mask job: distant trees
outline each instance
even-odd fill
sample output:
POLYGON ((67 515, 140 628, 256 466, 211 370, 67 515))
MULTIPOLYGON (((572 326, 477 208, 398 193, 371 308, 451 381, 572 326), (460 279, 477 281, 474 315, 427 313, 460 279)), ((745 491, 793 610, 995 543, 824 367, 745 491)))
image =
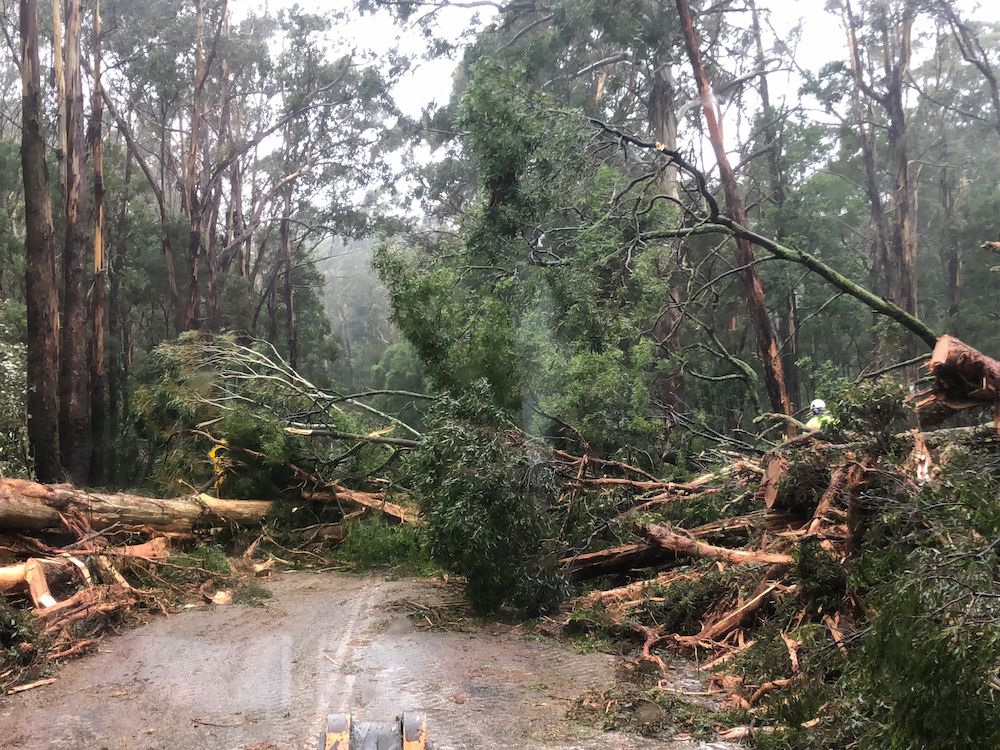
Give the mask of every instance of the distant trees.
POLYGON ((687 442, 745 427, 760 413, 758 389, 774 411, 791 411, 836 379, 912 356, 940 330, 961 328, 985 347, 1000 347, 1000 339, 983 308, 969 302, 967 284, 988 295, 989 274, 963 275, 963 264, 986 270, 980 239, 997 234, 997 151, 983 148, 983 132, 995 134, 992 84, 999 29, 962 20, 954 3, 839 1, 830 5, 826 23, 844 23, 842 56, 819 71, 804 70, 796 50, 800 29, 775 30, 768 2, 740 5, 660 0, 618 0, 607 3, 505 4, 468 49, 451 103, 427 121, 430 143, 447 142, 451 156, 420 171, 420 191, 435 230, 384 246, 379 265, 388 284, 397 323, 420 354, 430 377, 463 389, 471 376, 487 377, 498 402, 551 415, 551 428, 625 450, 647 439, 593 419, 599 403, 622 414, 691 428, 687 442), (581 114, 611 126, 591 141, 574 142, 565 129, 581 114), (685 62, 684 9, 691 11, 687 49, 701 52, 702 65, 685 62), (506 346, 517 368, 501 370, 493 352, 506 346), (644 337, 654 344, 654 359, 635 358, 644 337), (628 408, 611 382, 633 385, 628 408), (936 36, 939 55, 913 44, 936 36), (713 229, 713 201, 727 228, 713 229), (605 380, 583 365, 600 361, 605 380), (701 171, 699 183, 680 159, 701 171))
POLYGON ((387 86, 405 67, 388 63, 388 77, 378 73, 378 61, 328 56, 326 47, 334 16, 293 10, 260 15, 241 8, 239 22, 232 21, 227 0, 172 0, 116 4, 115 23, 102 27, 98 0, 54 0, 51 36, 39 38, 37 2, 21 6, 23 102, 23 181, 26 217, 25 301, 28 309, 30 438, 39 479, 99 483, 109 480, 107 450, 128 424, 131 362, 138 352, 182 331, 233 328, 273 338, 294 362, 307 346, 306 367, 327 369, 333 348, 318 297, 322 280, 311 266, 311 252, 338 234, 349 235, 373 226, 373 218, 355 210, 356 197, 374 174, 386 175, 379 129, 394 112, 387 86), (39 69, 39 48, 50 47, 55 73, 47 93, 39 69), (47 151, 59 167, 58 193, 48 188, 47 151), (49 199, 58 194, 60 210, 53 218, 49 199), (61 263, 55 260, 56 237, 61 247, 61 263))

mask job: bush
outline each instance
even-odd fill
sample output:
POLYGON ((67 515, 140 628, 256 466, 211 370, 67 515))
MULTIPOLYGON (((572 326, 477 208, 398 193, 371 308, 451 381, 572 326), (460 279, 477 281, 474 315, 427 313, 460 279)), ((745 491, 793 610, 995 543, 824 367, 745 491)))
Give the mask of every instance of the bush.
POLYGON ((489 614, 510 608, 530 617, 554 609, 568 594, 568 583, 558 563, 563 550, 551 512, 559 500, 554 470, 535 452, 542 449, 518 442, 520 436, 505 430, 502 415, 492 407, 485 385, 477 384, 468 395, 456 400, 443 400, 431 413, 425 438, 407 462, 412 486, 426 521, 432 557, 447 569, 467 577, 467 593, 475 609, 489 614))
POLYGON ((380 518, 369 518, 350 523, 347 527, 345 541, 337 548, 337 559, 349 563, 357 570, 388 568, 398 573, 414 575, 432 575, 436 570, 431 560, 425 533, 421 527, 403 524, 391 524, 380 518))

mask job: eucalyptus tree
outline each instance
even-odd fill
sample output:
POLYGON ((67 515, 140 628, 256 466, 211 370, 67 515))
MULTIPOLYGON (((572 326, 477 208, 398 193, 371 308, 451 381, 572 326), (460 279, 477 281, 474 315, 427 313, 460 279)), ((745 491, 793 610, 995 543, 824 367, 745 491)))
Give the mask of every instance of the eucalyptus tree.
POLYGON ((20 58, 22 93, 22 127, 21 158, 24 186, 25 236, 25 296, 27 312, 27 375, 31 385, 27 391, 28 431, 35 472, 40 481, 55 482, 61 475, 58 410, 59 334, 58 292, 56 284, 54 236, 42 112, 41 69, 39 55, 38 10, 36 0, 20 0, 20 58))

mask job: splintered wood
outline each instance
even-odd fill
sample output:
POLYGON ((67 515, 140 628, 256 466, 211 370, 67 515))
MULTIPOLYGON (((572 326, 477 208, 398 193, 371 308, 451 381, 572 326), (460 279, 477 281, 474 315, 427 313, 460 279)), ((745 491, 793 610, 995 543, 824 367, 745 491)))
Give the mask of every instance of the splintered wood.
POLYGON ((933 426, 962 411, 975 408, 988 408, 992 410, 995 428, 1000 435, 1000 362, 951 336, 941 336, 934 349, 928 367, 934 380, 931 388, 914 395, 915 408, 923 426, 933 426))

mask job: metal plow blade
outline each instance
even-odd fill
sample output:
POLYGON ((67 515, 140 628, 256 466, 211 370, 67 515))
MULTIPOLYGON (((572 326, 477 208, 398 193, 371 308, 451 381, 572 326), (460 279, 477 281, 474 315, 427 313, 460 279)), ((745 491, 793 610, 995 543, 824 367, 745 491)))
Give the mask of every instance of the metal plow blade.
POLYGON ((332 714, 328 716, 326 728, 320 739, 319 750, 433 750, 429 743, 425 715, 418 713, 406 712, 390 721, 384 722, 367 722, 355 721, 351 714, 332 714))

